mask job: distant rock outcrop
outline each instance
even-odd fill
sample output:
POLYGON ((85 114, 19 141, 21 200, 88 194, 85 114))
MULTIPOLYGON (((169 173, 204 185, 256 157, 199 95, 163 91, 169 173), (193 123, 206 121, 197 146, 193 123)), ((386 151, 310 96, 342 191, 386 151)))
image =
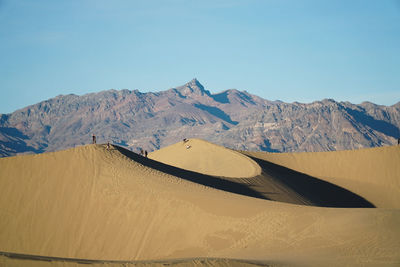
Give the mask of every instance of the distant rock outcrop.
POLYGON ((10 156, 19 153, 36 153, 59 150, 91 142, 91 134, 97 135, 98 142, 110 142, 127 147, 135 151, 140 148, 151 151, 177 142, 185 138, 201 138, 233 149, 284 152, 323 151, 353 149, 395 144, 400 136, 400 102, 392 106, 382 106, 367 102, 357 105, 347 102, 338 102, 328 99, 307 104, 297 103, 286 103, 279 101, 269 101, 244 91, 232 89, 216 94, 212 94, 202 86, 196 78, 182 86, 159 92, 142 93, 137 90, 110 90, 78 96, 74 95, 62 95, 16 111, 10 114, 0 114, 0 156, 10 156))

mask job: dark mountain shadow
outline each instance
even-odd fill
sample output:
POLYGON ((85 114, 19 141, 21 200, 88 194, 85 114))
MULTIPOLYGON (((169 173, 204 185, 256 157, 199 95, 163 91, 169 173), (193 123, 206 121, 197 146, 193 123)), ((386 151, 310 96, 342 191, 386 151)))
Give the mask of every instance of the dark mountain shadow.
POLYGON ((393 125, 385 121, 381 120, 377 120, 371 116, 359 111, 348 108, 346 108, 346 111, 357 121, 375 130, 385 134, 385 135, 390 136, 396 138, 396 139, 400 137, 400 129, 393 125))
POLYGON ((229 192, 248 196, 263 199, 267 199, 264 195, 250 188, 248 185, 235 182, 221 177, 211 176, 183 169, 162 163, 142 156, 126 149, 118 146, 114 146, 118 151, 130 159, 143 165, 157 170, 161 172, 165 173, 193 182, 225 191, 229 192))
POLYGON ((229 99, 228 98, 228 91, 227 91, 220 93, 211 95, 212 98, 216 101, 220 103, 225 104, 230 103, 229 99))
POLYGON ((236 125, 239 123, 236 121, 232 121, 230 117, 230 116, 220 109, 212 106, 209 106, 201 104, 195 104, 195 107, 200 109, 206 111, 212 115, 213 115, 231 124, 236 125))
POLYGON ((285 189, 289 189, 297 194, 307 202, 308 202, 315 206, 325 207, 348 208, 376 208, 372 203, 360 196, 346 189, 333 184, 305 174, 293 170, 273 163, 256 158, 250 157, 260 165, 263 170, 264 179, 269 179, 273 180, 278 184, 285 189))
POLYGON ((5 125, 5 124, 8 120, 10 116, 10 114, 0 114, 0 125, 5 125))
POLYGON ((3 133, 7 135, 11 136, 15 138, 28 139, 29 137, 25 135, 19 130, 15 128, 7 127, 0 127, 0 133, 3 133))
POLYGON ((248 103, 252 105, 256 105, 256 104, 250 95, 246 94, 248 93, 246 92, 237 91, 236 89, 232 89, 216 94, 210 96, 215 100, 215 101, 223 104, 227 104, 231 103, 231 102, 228 97, 228 93, 232 93, 236 99, 238 98, 243 101, 241 104, 244 106, 246 106, 243 102, 248 103))
POLYGON ((246 91, 245 92, 241 92, 239 91, 237 95, 238 95, 240 99, 244 101, 253 105, 257 105, 256 104, 253 100, 251 96, 250 97, 246 91))
POLYGON ((270 152, 282 152, 276 149, 271 148, 271 144, 269 140, 268 139, 264 139, 264 141, 262 145, 260 145, 260 149, 263 151, 270 152))
MULTIPOLYGON (((4 156, 8 156, 7 150, 14 153, 14 152, 19 153, 42 153, 45 151, 42 149, 37 149, 33 147, 28 145, 25 141, 25 140, 29 140, 29 137, 24 134, 19 130, 15 128, 7 127, 0 127, 0 134, 5 136, 6 137, 6 141, 0 140, 0 147, 6 148, 8 149, 3 151, 0 155, 2 154, 4 156)), ((45 144, 44 147, 48 147, 45 144)))
POLYGON ((4 156, 5 157, 13 155, 15 155, 14 153, 32 153, 37 154, 42 153, 45 151, 42 149, 37 149, 28 145, 23 141, 21 140, 16 140, 18 141, 8 142, 0 141, 0 147, 3 147, 8 148, 8 149, 1 152, 0 155, 4 156), (11 150, 9 151, 13 153, 12 154, 7 154, 7 150, 11 150))

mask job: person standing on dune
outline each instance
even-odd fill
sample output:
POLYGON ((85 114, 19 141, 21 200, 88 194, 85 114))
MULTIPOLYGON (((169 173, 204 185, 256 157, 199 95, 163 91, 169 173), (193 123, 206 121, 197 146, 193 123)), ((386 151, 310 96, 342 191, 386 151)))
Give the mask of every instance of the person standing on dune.
POLYGON ((95 144, 96 144, 96 137, 93 133, 92 135, 92 143, 95 144))

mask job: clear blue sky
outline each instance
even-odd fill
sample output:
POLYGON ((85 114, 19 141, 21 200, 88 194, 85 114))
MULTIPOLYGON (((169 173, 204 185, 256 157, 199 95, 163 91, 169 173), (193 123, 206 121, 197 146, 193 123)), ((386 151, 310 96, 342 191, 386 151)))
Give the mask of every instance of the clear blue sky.
POLYGON ((214 93, 233 88, 244 90, 270 100, 309 102, 326 98, 355 103, 369 101, 379 104, 392 105, 400 100, 400 1, 394 0, 203 0, 72 0, 65 1, 47 0, 0 0, 0 113, 8 113, 28 105, 62 94, 82 94, 110 89, 138 89, 143 92, 163 90, 181 85, 195 77, 209 90, 214 93))

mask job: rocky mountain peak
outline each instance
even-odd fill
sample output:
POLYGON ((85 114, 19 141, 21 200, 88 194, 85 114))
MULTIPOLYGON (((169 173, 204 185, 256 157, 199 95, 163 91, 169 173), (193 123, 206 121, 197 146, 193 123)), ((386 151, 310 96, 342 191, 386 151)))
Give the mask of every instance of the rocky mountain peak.
POLYGON ((181 95, 186 97, 192 95, 199 95, 201 96, 206 95, 210 96, 211 95, 209 91, 207 90, 205 90, 204 86, 195 78, 193 79, 184 85, 176 88, 176 89, 181 95))
POLYGON ((193 78, 193 79, 185 84, 186 85, 191 85, 195 86, 196 85, 202 87, 203 87, 199 81, 198 82, 197 78, 193 78))

